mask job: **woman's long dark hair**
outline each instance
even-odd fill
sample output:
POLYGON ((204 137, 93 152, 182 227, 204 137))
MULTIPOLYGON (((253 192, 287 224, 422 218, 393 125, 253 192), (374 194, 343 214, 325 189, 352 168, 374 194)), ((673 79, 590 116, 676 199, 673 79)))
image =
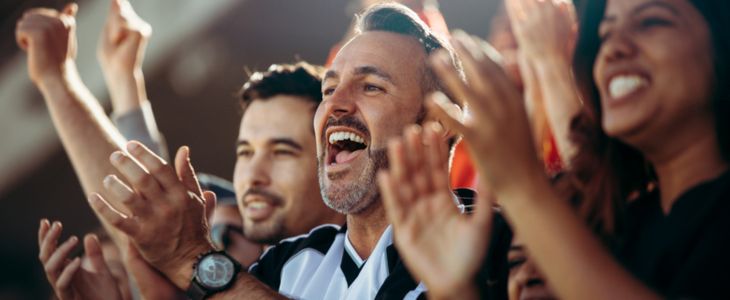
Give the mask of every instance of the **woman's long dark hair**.
MULTIPOLYGON (((579 149, 572 161, 571 181, 580 201, 580 213, 587 219, 589 226, 607 242, 615 241, 616 236, 620 236, 623 207, 634 194, 643 192, 655 178, 653 168, 640 152, 615 138, 607 136, 602 127, 602 114, 599 94, 593 76, 593 67, 601 45, 597 32, 605 11, 606 0, 583 1, 580 11, 580 29, 573 62, 573 71, 585 109, 571 122, 571 138, 579 149)), ((725 160, 730 160, 730 89, 728 78, 730 71, 728 60, 730 53, 730 0, 690 0, 705 18, 711 34, 715 67, 712 106, 714 113, 716 131, 721 151, 725 160)))

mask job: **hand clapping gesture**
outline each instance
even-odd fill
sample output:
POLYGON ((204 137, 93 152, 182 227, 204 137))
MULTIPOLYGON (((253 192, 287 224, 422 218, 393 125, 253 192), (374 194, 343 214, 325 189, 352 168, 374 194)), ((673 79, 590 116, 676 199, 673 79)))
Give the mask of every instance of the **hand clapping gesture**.
POLYGON ((515 36, 518 41, 520 52, 529 59, 562 59, 566 64, 570 62, 577 32, 577 23, 574 8, 571 0, 507 0, 505 4, 515 36))
POLYGON ((192 277, 192 268, 197 256, 213 249, 209 240, 205 212, 211 210, 215 201, 215 194, 211 192, 202 193, 189 160, 189 151, 187 147, 182 147, 178 150, 175 160, 175 169, 138 142, 133 141, 126 144, 129 154, 117 151, 110 156, 111 164, 130 182, 131 187, 112 174, 103 180, 109 199, 103 199, 98 193, 90 196, 89 201, 93 209, 103 218, 115 227, 127 234, 144 259, 168 277, 175 285, 184 290, 192 277), (124 215, 114 208, 115 205, 123 205, 130 211, 131 215, 124 215))
MULTIPOLYGON (((379 180, 389 219, 393 225, 396 244, 411 272, 428 286, 430 298, 451 298, 456 293, 462 297, 475 297, 474 278, 486 254, 492 213, 490 202, 483 196, 479 198, 474 216, 463 215, 458 212, 448 185, 447 154, 439 134, 429 126, 424 133, 412 128, 406 132, 404 142, 395 141, 389 145, 390 170, 380 176, 379 180)), ((498 196, 497 200, 509 201, 510 192, 520 189, 519 183, 534 176, 544 174, 536 156, 522 96, 501 68, 492 58, 495 52, 487 43, 457 32, 453 41, 456 50, 462 60, 468 84, 464 83, 457 72, 449 62, 446 53, 436 53, 431 60, 434 70, 462 107, 469 107, 468 113, 461 115, 445 95, 438 92, 432 95, 427 103, 430 112, 446 126, 464 137, 485 185, 498 196)))
POLYGON ((69 255, 78 243, 78 238, 73 236, 59 246, 58 241, 62 231, 62 223, 56 222, 52 225, 45 219, 41 221, 38 234, 39 251, 39 258, 44 267, 46 276, 56 295, 60 300, 75 299, 123 299, 115 278, 112 275, 105 261, 98 238, 94 235, 86 235, 84 239, 85 256, 70 259, 69 255))
POLYGON ((496 51, 485 42, 468 36, 462 32, 457 32, 452 40, 456 51, 462 60, 468 84, 463 82, 456 71, 447 61, 448 56, 444 52, 436 53, 431 59, 432 67, 454 96, 456 101, 470 108, 465 115, 455 115, 449 100, 443 93, 434 93, 427 103, 430 111, 449 128, 461 134, 469 146, 470 153, 478 170, 489 190, 494 192, 498 201, 506 200, 499 197, 503 192, 519 190, 521 182, 526 178, 544 174, 536 155, 524 102, 521 93, 493 58, 496 51))
POLYGON ((395 140, 390 143, 388 149, 390 169, 379 174, 379 181, 384 203, 389 220, 393 226, 395 243, 407 266, 414 276, 425 283, 429 290, 429 297, 434 299, 445 298, 457 295, 462 299, 470 296, 477 297, 476 290, 472 284, 486 252, 490 230, 492 211, 490 203, 483 198, 479 198, 474 215, 461 214, 456 205, 454 196, 449 187, 448 174, 448 150, 444 141, 441 127, 433 123, 423 129, 417 126, 408 128, 403 140, 395 140))

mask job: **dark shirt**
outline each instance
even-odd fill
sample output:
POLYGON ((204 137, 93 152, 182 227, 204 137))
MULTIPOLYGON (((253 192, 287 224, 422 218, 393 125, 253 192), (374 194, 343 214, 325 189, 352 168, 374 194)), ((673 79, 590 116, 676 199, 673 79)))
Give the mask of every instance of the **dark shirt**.
POLYGON ((730 171, 713 180, 697 185, 680 196, 666 216, 663 212, 660 203, 658 193, 652 193, 633 202, 628 207, 626 235, 618 254, 621 261, 634 275, 655 291, 664 296, 672 298, 709 299, 730 299, 730 290, 724 285, 730 283, 730 171))

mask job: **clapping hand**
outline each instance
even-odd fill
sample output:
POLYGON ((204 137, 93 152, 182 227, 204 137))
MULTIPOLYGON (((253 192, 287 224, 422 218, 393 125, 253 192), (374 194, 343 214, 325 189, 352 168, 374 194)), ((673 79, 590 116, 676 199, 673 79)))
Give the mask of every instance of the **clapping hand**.
POLYGON ((44 219, 40 224, 38 235, 39 250, 39 258, 44 267, 46 276, 56 295, 60 300, 73 299, 123 299, 117 283, 105 261, 98 238, 94 235, 86 235, 84 239, 85 256, 70 259, 69 255, 78 243, 78 237, 72 236, 59 246, 58 241, 62 231, 62 226, 61 222, 54 222, 52 226, 49 221, 44 219))
POLYGON ((518 41, 520 52, 530 59, 558 59, 568 64, 574 47, 577 30, 577 24, 575 10, 570 0, 506 0, 506 6, 515 36, 518 41))
POLYGON ((483 182, 497 197, 497 201, 502 201, 499 194, 520 189, 520 183, 533 176, 545 174, 537 158, 523 98, 519 90, 494 60, 496 51, 484 41, 466 35, 462 32, 457 32, 452 40, 456 50, 462 61, 468 84, 461 80, 458 73, 448 61, 448 55, 444 52, 438 52, 430 59, 433 69, 455 98, 454 100, 469 108, 468 113, 462 115, 456 113, 451 102, 443 93, 435 92, 427 102, 428 110, 447 127, 462 135, 467 142, 468 148, 483 182))
POLYGON ((187 147, 181 147, 177 152, 174 169, 158 156, 138 142, 132 141, 127 144, 128 154, 120 151, 114 152, 110 158, 112 165, 124 176, 131 186, 127 185, 114 175, 107 176, 104 180, 108 200, 97 194, 90 196, 89 201, 93 209, 110 224, 127 234, 143 258, 166 276, 179 288, 185 290, 189 284, 192 277, 192 268, 197 256, 214 249, 208 237, 206 210, 211 210, 215 202, 215 194, 211 192, 202 193, 189 160, 189 151, 187 147), (113 207, 120 204, 130 210, 130 215, 124 215, 113 207))
POLYGON ((395 244, 411 273, 428 286, 430 298, 449 298, 454 293, 466 298, 467 290, 474 291, 473 280, 486 254, 492 215, 492 208, 486 198, 479 198, 473 215, 462 214, 457 207, 454 194, 450 190, 448 176, 448 150, 443 138, 442 128, 435 123, 431 123, 422 130, 419 126, 408 128, 403 139, 391 141, 388 148, 390 170, 379 173, 379 182, 387 215, 393 227, 395 244))

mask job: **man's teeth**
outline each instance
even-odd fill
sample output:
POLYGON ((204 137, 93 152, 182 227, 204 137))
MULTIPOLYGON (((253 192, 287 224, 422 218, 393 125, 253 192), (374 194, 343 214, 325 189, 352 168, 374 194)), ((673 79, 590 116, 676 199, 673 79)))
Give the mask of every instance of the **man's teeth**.
POLYGON ((351 132, 347 132, 342 131, 338 132, 335 132, 329 135, 329 143, 332 144, 342 141, 348 140, 354 142, 362 144, 364 144, 364 139, 361 137, 351 132))
POLYGON ((261 201, 254 201, 256 202, 251 202, 246 205, 250 208, 257 209, 259 209, 264 208, 269 206, 269 204, 265 202, 261 201))
POLYGON ((611 98, 617 99, 625 96, 646 85, 647 81, 642 77, 634 75, 626 75, 624 76, 617 76, 612 79, 609 84, 609 91, 611 98))

